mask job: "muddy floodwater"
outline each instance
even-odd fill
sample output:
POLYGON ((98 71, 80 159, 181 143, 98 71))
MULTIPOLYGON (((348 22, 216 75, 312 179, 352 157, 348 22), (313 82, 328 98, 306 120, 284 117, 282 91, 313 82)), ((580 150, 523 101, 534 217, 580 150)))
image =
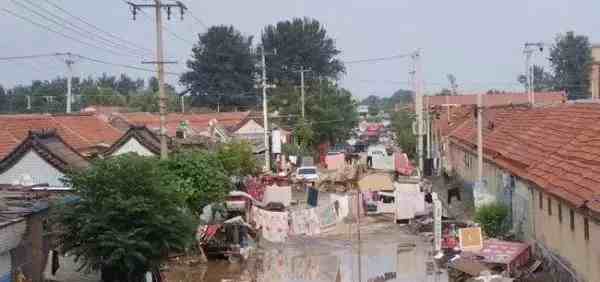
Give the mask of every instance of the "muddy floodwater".
POLYGON ((251 258, 243 263, 230 263, 225 260, 210 261, 207 265, 172 267, 168 273, 169 281, 212 281, 216 282, 235 281, 250 281, 267 282, 292 281, 296 282, 321 281, 359 282, 400 281, 412 282, 417 281, 448 281, 446 272, 435 269, 431 255, 431 243, 422 237, 409 234, 406 228, 392 223, 390 218, 366 218, 361 226, 360 248, 355 224, 342 224, 328 234, 318 237, 293 237, 283 244, 270 244, 262 242, 251 258))

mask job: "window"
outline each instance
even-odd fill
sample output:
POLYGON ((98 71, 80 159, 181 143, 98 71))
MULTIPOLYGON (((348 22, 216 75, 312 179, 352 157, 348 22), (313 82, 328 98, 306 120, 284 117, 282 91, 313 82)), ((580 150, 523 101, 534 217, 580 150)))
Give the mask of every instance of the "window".
POLYGON ((543 194, 540 190, 538 193, 539 193, 539 209, 542 210, 543 208, 543 194))
POLYGON ((548 215, 551 216, 552 216, 552 210, 551 199, 549 195, 547 200, 548 208, 548 215))
POLYGON ((558 217, 559 223, 562 223, 562 206, 561 202, 558 202, 558 217))
POLYGON ((575 222, 574 216, 574 212, 571 208, 570 211, 570 225, 571 231, 574 231, 575 229, 575 225, 574 220, 575 222))
POLYGON ((587 217, 584 217, 584 236, 585 240, 589 240, 590 235, 589 232, 589 221, 587 217))

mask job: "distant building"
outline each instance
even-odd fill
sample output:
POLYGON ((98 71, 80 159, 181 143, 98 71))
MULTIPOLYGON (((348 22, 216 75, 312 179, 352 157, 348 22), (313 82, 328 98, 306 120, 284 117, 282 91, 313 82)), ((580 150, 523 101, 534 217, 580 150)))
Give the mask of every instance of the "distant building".
POLYGON ((86 169, 90 165, 88 161, 60 137, 54 129, 40 131, 30 131, 26 139, 21 142, 17 147, 0 161, 0 184, 27 185, 47 184, 52 187, 64 187, 62 180, 68 170, 75 169, 86 169))
POLYGON ((600 44, 592 45, 592 58, 593 60, 590 71, 590 92, 592 99, 600 99, 600 44))
POLYGON ((369 110, 369 106, 367 105, 359 105, 357 109, 358 112, 361 117, 366 118, 368 116, 369 110))
POLYGON ((115 156, 130 153, 135 153, 141 156, 153 156, 160 155, 160 137, 145 126, 131 126, 129 130, 103 153, 106 156, 115 156))
POLYGON ((29 131, 36 131, 48 129, 55 129, 57 134, 63 139, 79 153, 85 156, 92 156, 103 151, 121 137, 122 132, 94 115, 81 113, 83 114, 62 114, 58 115, 40 114, 32 114, 0 115, 0 158, 5 157, 25 139, 28 137, 29 131))

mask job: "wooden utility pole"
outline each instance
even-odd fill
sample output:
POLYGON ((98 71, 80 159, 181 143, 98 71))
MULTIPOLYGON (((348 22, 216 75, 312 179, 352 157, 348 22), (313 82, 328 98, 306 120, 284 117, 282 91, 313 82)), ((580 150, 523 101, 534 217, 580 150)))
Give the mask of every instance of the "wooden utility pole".
POLYGON ((156 29, 156 61, 152 62, 142 62, 145 63, 157 64, 157 73, 159 85, 159 104, 160 126, 160 143, 161 159, 167 159, 167 143, 166 120, 166 114, 167 110, 166 101, 167 99, 164 86, 164 64, 173 63, 164 61, 164 56, 162 30, 163 26, 162 21, 162 10, 166 9, 169 20, 171 16, 171 10, 174 8, 179 9, 181 17, 183 20, 183 15, 186 9, 185 5, 179 1, 172 4, 162 4, 160 0, 155 0, 153 4, 137 4, 130 2, 127 3, 132 7, 133 19, 136 19, 137 12, 144 8, 151 8, 155 9, 156 29))

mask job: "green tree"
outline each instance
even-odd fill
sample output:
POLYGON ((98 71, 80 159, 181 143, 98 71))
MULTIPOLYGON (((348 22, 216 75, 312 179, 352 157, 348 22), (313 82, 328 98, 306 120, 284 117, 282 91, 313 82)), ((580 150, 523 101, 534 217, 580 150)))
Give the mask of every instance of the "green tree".
POLYGON ((506 220, 509 215, 510 211, 505 205, 498 203, 494 203, 485 205, 477 209, 475 215, 475 221, 481 224, 483 230, 487 236, 492 237, 497 237, 506 234, 510 228, 506 223, 506 220))
POLYGON ((128 96, 138 91, 138 84, 139 82, 134 80, 125 74, 121 74, 119 78, 115 83, 115 90, 121 95, 128 96))
POLYGON ((241 177, 251 175, 255 175, 259 172, 259 168, 256 157, 254 155, 251 145, 245 141, 238 141, 234 140, 230 142, 220 145, 216 152, 217 157, 220 161, 224 169, 228 176, 236 176, 241 177))
POLYGON ((69 173, 66 180, 74 189, 75 196, 79 199, 75 204, 68 204, 60 207, 53 218, 57 224, 58 238, 62 251, 72 254, 83 269, 102 272, 102 281, 142 281, 146 271, 157 269, 167 258, 170 252, 184 250, 193 242, 195 225, 190 213, 181 208, 182 204, 173 186, 165 185, 162 178, 163 174, 158 165, 158 159, 143 157, 131 154, 98 161, 89 170, 69 173))
POLYGON ((590 80, 589 76, 592 59, 590 42, 586 36, 580 35, 575 35, 572 31, 557 36, 554 46, 550 49, 550 62, 553 68, 556 83, 558 89, 567 91, 569 99, 581 99, 589 96, 589 90, 590 80))
POLYGON ((172 187, 183 197, 187 207, 195 213, 200 214, 205 206, 212 203, 221 203, 231 190, 231 183, 221 161, 215 154, 201 151, 185 151, 173 155, 167 160, 161 161, 161 167, 166 176, 165 180, 168 186, 172 187))
POLYGON ((274 25, 270 25, 265 28, 262 33, 262 45, 266 50, 271 51, 276 50, 276 54, 267 57, 268 79, 279 86, 288 85, 286 86, 299 85, 299 75, 293 71, 303 67, 310 68, 312 77, 318 78, 337 79, 345 70, 342 62, 335 57, 341 52, 336 48, 334 40, 328 36, 324 27, 316 19, 302 18, 295 18, 291 20, 281 21, 274 25))
POLYGON ((231 26, 214 26, 209 28, 207 32, 199 35, 199 40, 192 50, 192 58, 187 62, 187 66, 190 70, 182 75, 180 82, 189 89, 192 95, 224 96, 250 92, 253 88, 255 83, 254 79, 256 73, 257 59, 251 48, 253 38, 245 36, 231 26))
MULTIPOLYGON (((533 79, 534 91, 538 92, 543 91, 550 91, 555 89, 556 85, 554 76, 550 72, 545 71, 543 67, 537 65, 533 65, 533 79)), ((517 80, 526 88, 528 88, 528 80, 526 75, 520 75, 517 80)))
POLYGON ((371 116, 377 116, 379 114, 380 110, 379 105, 375 104, 372 104, 368 106, 368 114, 371 116))
POLYGON ((405 109, 402 109, 394 114, 392 118, 392 127, 396 136, 397 144, 402 150, 405 153, 410 157, 408 158, 414 159, 416 155, 416 137, 413 133, 413 123, 415 120, 414 114, 405 109))
POLYGON ((323 84, 318 94, 309 95, 307 102, 306 118, 308 123, 310 123, 313 134, 313 144, 317 145, 323 142, 329 142, 333 144, 344 141, 351 137, 352 131, 358 124, 358 117, 357 106, 350 92, 344 89, 341 89, 329 82, 323 84))

